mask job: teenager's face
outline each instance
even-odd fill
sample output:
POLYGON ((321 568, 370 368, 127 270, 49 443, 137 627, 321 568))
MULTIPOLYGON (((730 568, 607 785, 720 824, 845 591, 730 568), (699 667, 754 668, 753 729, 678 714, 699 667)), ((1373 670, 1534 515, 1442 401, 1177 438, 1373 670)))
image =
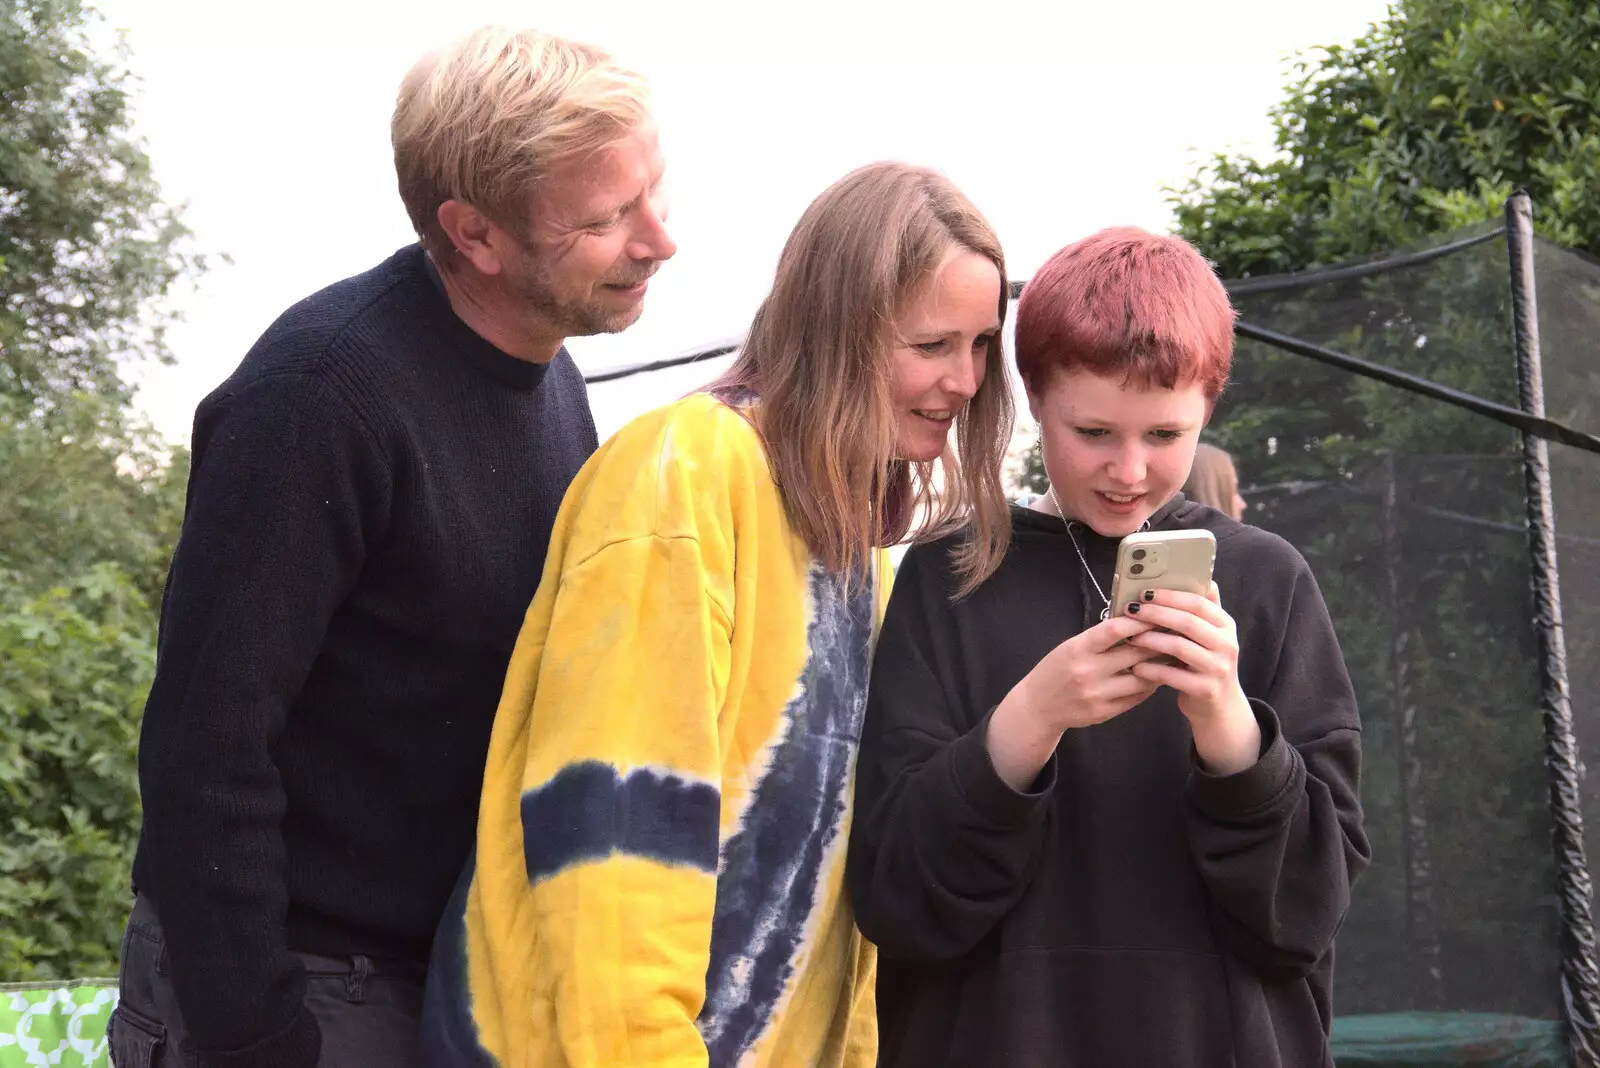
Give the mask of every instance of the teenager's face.
POLYGON ((1080 520, 1102 536, 1119 538, 1133 532, 1180 490, 1189 475, 1201 431, 1209 412, 1203 389, 1196 381, 1173 389, 1142 389, 1125 385, 1120 376, 1106 377, 1075 369, 1051 374, 1040 393, 1029 387, 1029 407, 1040 425, 1046 471, 1057 502, 1065 518, 1080 520))
POLYGON ((908 461, 932 461, 941 457, 955 419, 981 386, 987 370, 989 344, 1000 331, 999 308, 1001 280, 996 266, 984 257, 963 249, 950 255, 925 290, 896 316, 892 340, 893 392, 897 434, 896 455, 908 461))

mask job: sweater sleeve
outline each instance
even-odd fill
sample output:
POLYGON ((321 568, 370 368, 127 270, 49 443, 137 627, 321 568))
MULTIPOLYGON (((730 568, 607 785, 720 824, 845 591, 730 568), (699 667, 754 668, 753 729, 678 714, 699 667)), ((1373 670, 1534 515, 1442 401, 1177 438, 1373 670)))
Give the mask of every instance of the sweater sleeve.
POLYGON ((514 657, 499 715, 524 720, 528 736, 520 802, 529 930, 526 966, 555 1025, 564 1065, 579 1068, 642 1066, 703 1068, 709 1060, 696 1020, 704 1003, 716 898, 721 796, 718 714, 728 679, 731 617, 709 588, 728 584, 708 574, 699 542, 694 537, 653 535, 614 542, 561 574, 546 644, 514 657))
POLYGON ((185 1024, 199 1047, 199 1064, 219 1068, 311 1068, 321 1045, 317 1024, 303 1006, 304 972, 286 946, 285 919, 288 901, 281 827, 286 805, 273 755, 291 706, 314 663, 331 617, 350 589, 387 515, 391 482, 387 463, 358 419, 330 389, 313 377, 285 374, 263 379, 206 406, 198 417, 185 520, 163 601, 157 672, 144 715, 139 766, 144 815, 138 888, 155 902, 162 923, 173 984, 185 1024))
POLYGON ((994 770, 986 745, 987 714, 971 724, 956 693, 951 673, 958 662, 947 595, 918 549, 905 556, 895 582, 875 655, 858 768, 856 815, 849 848, 847 878, 859 927, 887 958, 929 961, 955 959, 970 950, 1011 910, 1027 888, 1040 856, 1056 768, 1054 755, 1028 793, 1014 792, 994 770))
POLYGON ((1299 561, 1275 667, 1262 693, 1248 693, 1262 731, 1262 755, 1254 766, 1232 776, 1210 776, 1196 766, 1187 789, 1186 819, 1192 851, 1216 910, 1218 935, 1232 951, 1270 980, 1288 980, 1308 975, 1328 951, 1348 909, 1352 885, 1371 859, 1359 802, 1360 730, 1355 698, 1328 612, 1309 568, 1299 561))

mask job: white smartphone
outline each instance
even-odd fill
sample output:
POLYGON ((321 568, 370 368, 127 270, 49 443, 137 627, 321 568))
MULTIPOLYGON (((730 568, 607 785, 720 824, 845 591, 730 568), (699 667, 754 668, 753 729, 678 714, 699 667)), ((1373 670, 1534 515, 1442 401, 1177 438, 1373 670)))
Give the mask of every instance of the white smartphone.
MULTIPOLYGON (((1215 538, 1211 531, 1203 529, 1137 532, 1124 537, 1119 546, 1111 590, 1112 612, 1126 615, 1129 602, 1142 601, 1145 590, 1156 589, 1176 590, 1206 596, 1212 580, 1216 546, 1215 538)), ((1177 665, 1177 661, 1169 655, 1151 658, 1158 662, 1177 665)))

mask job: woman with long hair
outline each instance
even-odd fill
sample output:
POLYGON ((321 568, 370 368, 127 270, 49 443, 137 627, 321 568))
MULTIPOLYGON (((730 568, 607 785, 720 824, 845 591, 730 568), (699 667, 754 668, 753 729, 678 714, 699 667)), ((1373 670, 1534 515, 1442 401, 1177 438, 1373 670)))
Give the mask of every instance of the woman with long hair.
POLYGON ((773 284, 731 369, 708 388, 635 420, 602 446, 571 487, 556 525, 546 570, 513 657, 491 744, 474 862, 437 937, 423 1038, 432 1063, 585 1066, 746 1064, 868 1068, 876 1061, 875 952, 859 935, 842 884, 870 653, 888 583, 882 549, 905 538, 919 518, 928 537, 961 527, 971 534, 954 566, 964 589, 980 583, 1006 554, 1010 527, 999 471, 1013 416, 1000 336, 1008 303, 1004 261, 992 228, 948 180, 921 168, 884 162, 850 173, 807 209, 784 248, 773 284))
POLYGON ((1240 493, 1237 470, 1231 455, 1219 447, 1203 442, 1197 446, 1189 475, 1183 486, 1183 492, 1188 499, 1216 510, 1237 521, 1242 521, 1247 504, 1240 493))

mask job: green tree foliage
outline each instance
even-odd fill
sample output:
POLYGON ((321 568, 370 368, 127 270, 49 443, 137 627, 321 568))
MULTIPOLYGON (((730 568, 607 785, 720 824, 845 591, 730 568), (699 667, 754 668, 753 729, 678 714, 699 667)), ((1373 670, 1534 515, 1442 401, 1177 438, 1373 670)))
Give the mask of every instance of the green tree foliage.
POLYGON ((74 0, 0 0, 0 981, 105 973, 114 966, 119 930, 128 906, 128 871, 139 820, 134 756, 142 705, 153 672, 158 597, 181 517, 187 455, 170 452, 128 409, 133 391, 124 372, 137 361, 167 360, 161 299, 178 279, 197 276, 205 264, 187 253, 178 211, 162 202, 145 152, 129 130, 126 57, 98 58, 92 46, 94 13, 74 0))
MULTIPOLYGON (((1383 254, 1500 217, 1506 200, 1519 186, 1531 193, 1539 231, 1554 241, 1600 254, 1600 120, 1600 7, 1572 0, 1402 0, 1382 23, 1348 46, 1333 46, 1297 63, 1294 83, 1274 114, 1276 157, 1216 156, 1173 196, 1178 232, 1202 249, 1226 278, 1244 279, 1383 254)), ((1427 281, 1396 295, 1389 280, 1309 293, 1297 308, 1277 299, 1272 327, 1514 405, 1516 388, 1502 342, 1503 324, 1476 313, 1473 303, 1504 303, 1505 261, 1491 254, 1456 258, 1433 269, 1427 281)), ((1344 390, 1318 390, 1327 403, 1308 413, 1302 357, 1261 355, 1260 376, 1271 383, 1271 405, 1255 404, 1247 418, 1283 447, 1251 475, 1270 482, 1301 474, 1309 461, 1318 475, 1328 475, 1390 448, 1408 452, 1444 444, 1465 451, 1454 417, 1383 387, 1351 379, 1344 390)), ((1551 415, 1583 425, 1600 415, 1600 402, 1573 391, 1550 399, 1551 415)), ((1491 443, 1484 427, 1472 449, 1516 447, 1512 438, 1491 443)), ((1217 426, 1219 439, 1238 435, 1237 418, 1217 426)))
MULTIPOLYGON (((1452 1008, 1544 1014, 1557 1012, 1554 881, 1548 834, 1516 434, 1491 421, 1247 341, 1209 434, 1236 455, 1245 484, 1257 486, 1255 521, 1296 535, 1324 587, 1363 706, 1367 761, 1363 793, 1376 856, 1341 940, 1340 1012, 1452 1008)), ((1284 100, 1273 112, 1277 152, 1269 158, 1217 155, 1172 196, 1178 231, 1235 280, 1381 256, 1497 224, 1514 188, 1529 190, 1543 236, 1594 254, 1600 245, 1600 9, 1585 0, 1399 0, 1384 20, 1352 44, 1328 47, 1300 60, 1284 100)), ((1236 299, 1245 320, 1506 403, 1516 404, 1505 246, 1495 241, 1409 270, 1236 299)), ((1549 396, 1550 415, 1595 429, 1600 370, 1590 363, 1590 389, 1570 388, 1549 396)), ((1581 354, 1547 347, 1546 361, 1577 361, 1581 354)), ((1559 299, 1595 302, 1595 293, 1572 290, 1559 299)))
POLYGON ((20 415, 21 403, 0 400, 0 528, 0 570, 15 587, 36 591, 70 581, 102 564, 117 565, 149 604, 157 604, 182 515, 184 488, 188 470, 186 449, 171 453, 152 431, 137 424, 129 426, 97 400, 74 399, 56 408, 46 420, 20 415))
POLYGON ((182 252, 183 229, 176 210, 161 202, 148 157, 127 126, 127 71, 93 56, 88 34, 92 13, 77 0, 0 0, 0 287, 0 396, 20 398, 45 411, 76 393, 98 394, 119 410, 130 395, 118 364, 134 358, 168 359, 157 301, 180 276, 204 266, 182 252))
POLYGON ((1600 255, 1600 192, 1593 180, 1600 154, 1600 7, 1577 0, 1400 0, 1386 19, 1350 45, 1332 46, 1299 61, 1286 99, 1272 112, 1278 155, 1265 161, 1246 156, 1216 156, 1174 198, 1179 232, 1205 250, 1226 278, 1282 273, 1382 252, 1486 219, 1498 219, 1505 200, 1517 186, 1529 190, 1540 229, 1555 241, 1600 255))
POLYGON ((6 828, 0 851, 0 975, 16 980, 116 974, 116 949, 129 904, 127 872, 140 818, 134 768, 140 711, 155 668, 150 606, 118 567, 104 563, 74 582, 0 607, 0 777, 0 813, 6 828))

